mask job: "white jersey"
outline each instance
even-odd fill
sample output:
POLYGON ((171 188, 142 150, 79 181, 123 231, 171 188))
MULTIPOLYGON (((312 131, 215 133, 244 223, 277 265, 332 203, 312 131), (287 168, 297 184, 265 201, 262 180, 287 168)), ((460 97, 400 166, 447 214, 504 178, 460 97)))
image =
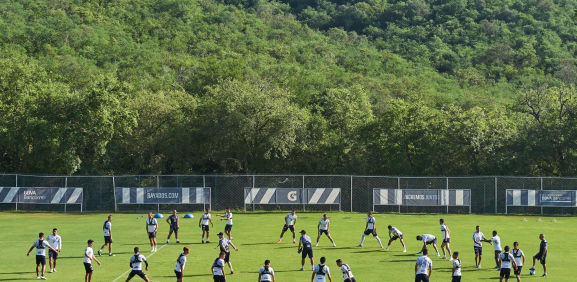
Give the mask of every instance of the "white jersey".
POLYGON ((500 238, 498 235, 495 235, 494 237, 489 240, 492 242, 493 242, 493 244, 495 251, 502 251, 501 245, 500 238))
POLYGON ((326 280, 326 274, 330 274, 329 267, 325 265, 322 265, 318 264, 320 265, 315 266, 313 270, 313 271, 316 275, 314 282, 325 282, 326 280))
POLYGON ((443 239, 448 239, 450 238, 449 229, 445 224, 442 224, 441 226, 442 236, 443 234, 443 239), (446 231, 448 232, 445 232, 446 231))
POLYGON ((233 214, 231 212, 227 212, 226 214, 225 212, 225 218, 229 218, 228 219, 226 223, 228 225, 233 225, 233 219, 232 221, 233 214))
POLYGON ((477 247, 482 247, 482 239, 486 239, 483 233, 481 232, 474 232, 473 236, 472 237, 474 241, 474 246, 477 247))
POLYGON ((320 229, 321 230, 328 230, 328 225, 329 227, 330 220, 328 219, 326 220, 322 219, 319 221, 320 229))
POLYGON ((514 261, 514 256, 509 253, 505 252, 500 254, 499 259, 501 262, 501 268, 503 269, 510 269, 511 267, 512 261, 514 261))
POLYGON ((453 267, 455 270, 452 276, 462 276, 461 273, 461 263, 460 259, 455 259, 453 262, 453 267))
POLYGON ((51 235, 49 235, 47 239, 51 247, 57 250, 60 250, 62 246, 61 240, 61 236, 57 235, 55 237, 52 233, 51 235))
POLYGON ((105 221, 103 226, 104 228, 104 236, 110 236, 111 222, 107 221, 105 221))
POLYGON ((425 256, 421 256, 417 259, 416 263, 418 266, 418 268, 416 274, 423 274, 428 275, 429 266, 433 267, 432 266, 432 261, 429 257, 425 256))
POLYGON ((433 235, 429 234, 424 234, 420 237, 422 237, 422 241, 426 243, 432 242, 437 238, 433 235))
POLYGON ((372 230, 374 229, 375 219, 375 218, 371 216, 366 218, 366 222, 368 223, 367 230, 372 230))
POLYGON ((92 258, 94 254, 93 249, 91 247, 87 247, 86 246, 85 251, 84 263, 90 263, 92 262, 92 258))
POLYGON ((267 270, 265 267, 261 267, 260 271, 259 269, 259 273, 261 276, 261 282, 271 282, 272 280, 272 275, 274 275, 274 270, 270 267, 269 266, 267 270))
POLYGON ((225 263, 224 260, 219 257, 213 263, 213 275, 217 276, 221 276, 225 275, 223 273, 225 263))
POLYGON ((224 248, 225 252, 230 252, 229 246, 231 243, 229 239, 222 237, 219 241, 219 246, 222 246, 224 248))
POLYGON ((389 233, 393 235, 394 236, 400 237, 401 234, 402 236, 402 232, 395 227, 391 227, 393 228, 390 231, 389 229, 389 233))
POLYGON ((36 255, 39 256, 45 256, 45 248, 49 246, 50 246, 49 242, 43 239, 38 239, 40 240, 36 240, 33 244, 34 245, 32 246, 36 248, 36 255))
POLYGON ((345 280, 354 278, 354 276, 350 268, 347 264, 342 264, 342 266, 340 267, 343 274, 343 277, 345 280), (347 273, 347 272, 350 273, 350 278, 349 275, 347 273))
POLYGON ((148 228, 148 232, 150 233, 155 232, 156 229, 158 224, 157 220, 154 218, 149 218, 148 220, 147 218, 146 224, 148 228))
POLYGON ((519 249, 517 250, 513 249, 512 251, 511 249, 511 254, 512 254, 518 267, 523 266, 523 259, 524 255, 523 251, 519 249))
POLYGON ((297 219, 297 215, 292 215, 292 213, 288 213, 290 214, 287 214, 285 218, 288 225, 291 226, 289 225, 294 225, 294 221, 298 220, 297 219))
POLYGON ((201 217, 202 221, 202 225, 208 225, 209 223, 209 219, 211 219, 211 214, 203 213, 201 217))
POLYGON ((187 258, 185 254, 183 253, 181 253, 177 259, 177 263, 174 271, 181 272, 181 267, 182 265, 182 270, 184 270, 185 265, 187 261, 187 258))
POLYGON ((130 260, 130 264, 132 265, 132 270, 142 270, 142 263, 145 263, 146 265, 146 259, 143 255, 139 254, 136 254, 132 256, 130 260))

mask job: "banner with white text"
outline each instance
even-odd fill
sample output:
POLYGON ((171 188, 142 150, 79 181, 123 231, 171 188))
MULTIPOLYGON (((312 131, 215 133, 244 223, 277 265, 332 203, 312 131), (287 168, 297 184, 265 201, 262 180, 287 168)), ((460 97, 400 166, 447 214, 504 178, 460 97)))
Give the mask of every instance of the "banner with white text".
POLYGON ((178 188, 143 188, 121 187, 117 187, 115 192, 117 204, 209 204, 210 202, 211 195, 210 187, 178 188))

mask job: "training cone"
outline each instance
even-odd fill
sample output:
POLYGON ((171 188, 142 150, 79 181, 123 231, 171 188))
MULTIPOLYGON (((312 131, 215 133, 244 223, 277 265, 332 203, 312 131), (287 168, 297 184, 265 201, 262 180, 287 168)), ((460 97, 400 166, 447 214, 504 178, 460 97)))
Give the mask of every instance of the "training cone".
POLYGON ((193 218, 195 217, 191 214, 189 213, 185 215, 184 218, 193 218))
POLYGON ((158 213, 154 215, 154 218, 163 218, 164 216, 160 213, 158 213))

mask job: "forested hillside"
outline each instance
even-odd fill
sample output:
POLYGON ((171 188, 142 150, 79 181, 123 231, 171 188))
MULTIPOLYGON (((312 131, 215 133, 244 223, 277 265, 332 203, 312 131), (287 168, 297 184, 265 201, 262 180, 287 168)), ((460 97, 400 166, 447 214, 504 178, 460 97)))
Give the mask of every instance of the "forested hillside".
POLYGON ((0 0, 0 172, 62 174, 315 173, 409 175, 576 175, 577 169, 576 25, 572 18, 577 0, 441 0, 375 0, 363 1, 333 0, 86 0, 0 0))

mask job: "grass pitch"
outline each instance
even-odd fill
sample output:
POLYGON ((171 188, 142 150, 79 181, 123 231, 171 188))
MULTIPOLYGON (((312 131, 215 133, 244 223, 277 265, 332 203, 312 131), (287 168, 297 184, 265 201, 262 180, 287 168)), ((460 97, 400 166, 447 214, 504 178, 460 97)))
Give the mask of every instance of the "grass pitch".
MULTIPOLYGON (((483 233, 489 238, 493 230, 498 230, 503 247, 517 241, 527 257, 521 279, 533 281, 575 281, 573 263, 577 256, 572 239, 577 231, 577 219, 572 217, 557 217, 554 223, 552 217, 543 217, 540 223, 537 216, 441 215, 411 215, 375 214, 377 231, 385 246, 388 240, 387 224, 391 224, 403 232, 407 246, 407 253, 403 253, 399 241, 393 242, 389 251, 380 248, 373 236, 367 236, 363 248, 358 248, 365 223, 365 213, 328 213, 331 221, 330 231, 338 247, 333 248, 326 236, 321 238, 319 247, 314 247, 315 264, 319 264, 320 256, 325 256, 334 281, 343 281, 342 276, 335 263, 335 259, 341 259, 350 266, 357 281, 414 281, 414 264, 423 243, 416 241, 415 236, 427 233, 442 238, 438 220, 443 217, 451 231, 451 249, 461 253, 463 281, 498 280, 499 271, 494 270, 493 247, 485 242, 482 269, 475 269, 472 236, 476 225, 480 225, 483 233), (539 242, 538 233, 545 233, 549 246, 549 253, 547 258, 548 278, 541 278, 542 267, 537 264, 537 275, 529 277, 529 269, 532 264, 532 256, 538 252, 539 242)), ((176 244, 173 236, 169 245, 165 245, 168 227, 163 218, 159 220, 158 251, 151 255, 145 228, 145 213, 133 214, 113 214, 113 251, 116 257, 97 257, 102 263, 101 267, 93 263, 94 272, 93 281, 125 281, 133 248, 138 246, 149 261, 150 267, 147 273, 151 281, 175 281, 174 272, 175 262, 184 245, 192 248, 185 270, 185 281, 212 281, 210 268, 219 251, 215 249, 218 241, 216 234, 224 229, 225 221, 220 221, 215 215, 220 212, 212 212, 214 225, 210 232, 211 244, 201 244, 201 230, 197 225, 201 212, 194 212, 195 219, 183 219, 184 213, 180 213, 180 244, 176 244)), ((103 243, 102 225, 108 214, 92 214, 30 213, 0 213, 3 235, 0 239, 0 281, 36 281, 34 251, 26 258, 26 253, 36 239, 38 232, 44 232, 47 237, 56 226, 63 241, 63 250, 60 254, 56 273, 49 273, 48 265, 46 276, 50 281, 84 281, 83 252, 88 239, 95 239, 95 253, 103 243)), ((307 259, 305 272, 299 271, 301 258, 297 251, 297 244, 292 243, 292 234, 286 233, 282 243, 277 244, 286 213, 248 214, 234 212, 233 242, 240 250, 230 255, 235 272, 233 276, 226 265, 227 281, 257 281, 258 272, 265 259, 270 259, 278 281, 311 281, 310 265, 307 259)), ((296 226, 297 232, 304 228, 314 242, 318 223, 323 213, 297 213, 298 219, 296 226)), ((432 253, 433 268, 432 281, 450 281, 452 264, 437 257, 432 253)), ((142 281, 138 276, 131 281, 142 281)))

